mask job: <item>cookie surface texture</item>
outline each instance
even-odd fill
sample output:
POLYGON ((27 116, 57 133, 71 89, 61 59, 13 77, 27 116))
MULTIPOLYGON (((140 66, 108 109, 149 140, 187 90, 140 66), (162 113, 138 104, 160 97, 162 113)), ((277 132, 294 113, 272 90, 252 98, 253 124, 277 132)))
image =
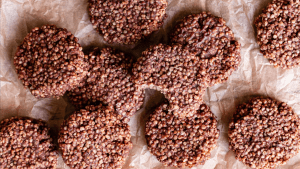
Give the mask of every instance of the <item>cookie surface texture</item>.
POLYGON ((157 44, 159 45, 152 46, 143 52, 142 55, 134 65, 133 68, 133 72, 135 79, 135 83, 139 85, 139 87, 143 89, 148 88, 157 90, 164 94, 166 98, 170 104, 170 110, 177 110, 173 113, 178 113, 177 115, 184 116, 192 116, 203 102, 202 97, 205 91, 206 85, 205 75, 203 76, 199 70, 199 58, 194 55, 190 54, 188 50, 183 49, 181 45, 172 45, 172 46, 161 44, 157 44))
POLYGON ((116 111, 125 117, 130 117, 142 106, 144 98, 144 91, 138 89, 134 83, 130 70, 132 66, 132 60, 124 55, 124 53, 115 51, 111 48, 104 48, 100 50, 99 48, 95 48, 92 52, 85 56, 85 61, 90 64, 89 71, 86 77, 83 81, 80 87, 76 88, 70 92, 68 94, 72 104, 79 109, 91 104, 96 105, 100 102, 105 104, 109 104, 114 105, 116 111))
POLYGON ((161 105, 151 114, 149 119, 146 124, 146 130, 145 135, 149 151, 161 162, 166 166, 174 166, 179 168, 190 167, 190 168, 196 165, 204 164, 210 157, 211 152, 216 146, 219 135, 219 131, 217 128, 217 121, 215 115, 211 112, 209 107, 204 104, 202 104, 197 112, 194 116, 186 118, 179 118, 170 111, 168 109, 169 105, 166 102, 161 105))
POLYGON ((132 144, 130 140, 131 136, 128 124, 122 121, 122 116, 115 113, 112 107, 99 105, 100 106, 87 106, 86 108, 76 112, 66 119, 61 127, 58 141, 59 147, 62 152, 63 161, 71 168, 76 169, 78 168, 83 169, 89 168, 90 169, 121 169, 129 152, 132 147, 132 144))
POLYGON ((49 130, 46 123, 42 121, 29 118, 21 117, 13 117, 8 119, 1 121, 0 126, 0 168, 22 168, 26 169, 26 168, 55 169, 57 164, 58 152, 56 151, 49 134, 49 130))
POLYGON ((89 11, 90 19, 92 23, 94 28, 102 35, 105 41, 109 43, 126 44, 132 44, 147 36, 153 32, 158 30, 163 24, 163 20, 166 18, 166 14, 167 0, 122 0, 118 1, 114 0, 89 0, 89 11))
POLYGON ((84 61, 84 55, 82 51, 82 48, 78 42, 78 39, 68 31, 62 28, 58 28, 54 25, 46 25, 39 28, 37 27, 31 30, 24 39, 21 45, 18 47, 14 57, 14 64, 19 78, 25 87, 28 87, 33 95, 38 98, 46 98, 63 96, 65 92, 78 86, 87 73, 87 65, 84 61))
POLYGON ((299 139, 299 134, 300 124, 298 116, 293 111, 286 103, 277 101, 273 99, 257 97, 252 99, 248 102, 242 104, 237 108, 237 112, 233 115, 233 119, 229 125, 229 148, 236 154, 236 158, 241 161, 246 165, 252 168, 263 169, 270 169, 286 163, 287 161, 298 153, 300 144, 299 139))
POLYGON ((216 84, 225 82, 232 73, 237 70, 241 60, 240 49, 240 44, 235 40, 233 32, 230 29, 225 23, 224 19, 214 16, 208 12, 201 12, 203 13, 189 15, 182 19, 175 27, 171 34, 170 39, 171 43, 177 43, 181 44, 188 50, 196 55, 200 59, 202 71, 206 72, 209 76, 208 83, 212 86, 216 84))
POLYGON ((300 13, 299 8, 300 2, 291 0, 273 0, 262 12, 256 19, 255 22, 257 33, 257 42, 260 46, 260 50, 264 56, 272 64, 276 67, 280 67, 284 69, 287 69, 299 66, 300 62, 299 49, 300 39, 299 41, 300 31, 300 13))

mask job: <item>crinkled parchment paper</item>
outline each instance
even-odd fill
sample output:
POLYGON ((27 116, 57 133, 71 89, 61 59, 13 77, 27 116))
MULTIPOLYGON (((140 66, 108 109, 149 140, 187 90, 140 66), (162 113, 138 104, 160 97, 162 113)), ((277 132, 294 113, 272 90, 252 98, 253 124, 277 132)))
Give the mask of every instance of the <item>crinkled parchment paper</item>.
MULTIPOLYGON (((210 160, 206 161, 205 165, 193 167, 205 169, 209 168, 222 169, 242 169, 246 168, 243 164, 235 159, 233 152, 228 150, 228 141, 227 137, 228 125, 237 105, 247 100, 254 95, 270 96, 278 100, 286 102, 300 115, 300 72, 300 68, 288 70, 276 69, 263 57, 256 42, 253 20, 271 0, 168 0, 169 4, 167 10, 168 17, 165 21, 163 28, 138 44, 130 46, 113 46, 137 57, 151 44, 168 43, 168 35, 178 20, 189 14, 204 11, 209 11, 216 16, 223 17, 235 34, 236 39, 241 43, 242 62, 238 70, 231 76, 227 82, 208 88, 204 99, 218 119, 218 127, 221 133, 218 142, 218 147, 212 152, 210 160)), ((41 26, 45 24, 52 24, 66 28, 80 39, 80 43, 86 51, 94 46, 108 46, 100 35, 92 28, 87 11, 87 0, 0 0, 0 92, 0 120, 16 115, 25 116, 46 120, 51 128, 51 135, 56 139, 61 123, 73 110, 66 97, 59 99, 35 99, 18 79, 13 64, 13 58, 17 47, 32 28, 41 26)), ((157 169, 164 168, 147 149, 144 133, 145 122, 149 113, 162 97, 158 92, 147 90, 146 100, 143 107, 130 121, 133 147, 123 169, 157 169)), ((293 158, 285 165, 278 168, 291 169, 300 168, 300 154, 293 158)), ((58 169, 68 168, 59 156, 58 169)))

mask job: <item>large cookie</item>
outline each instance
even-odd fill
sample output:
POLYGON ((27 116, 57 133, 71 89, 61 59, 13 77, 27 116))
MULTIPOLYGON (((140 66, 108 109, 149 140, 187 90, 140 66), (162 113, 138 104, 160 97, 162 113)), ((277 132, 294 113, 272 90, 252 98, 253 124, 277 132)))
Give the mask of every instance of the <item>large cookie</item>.
POLYGON ((42 98, 63 96, 66 91, 71 90, 79 85, 87 73, 87 65, 84 61, 84 55, 82 51, 82 48, 78 42, 77 38, 65 29, 56 27, 55 25, 46 25, 39 28, 37 27, 31 30, 24 39, 21 45, 17 49, 14 59, 14 63, 19 79, 23 82, 24 86, 29 88, 31 92, 35 97, 42 98))
POLYGON ((129 125, 122 120, 123 116, 117 114, 112 107, 106 107, 101 105, 97 106, 87 106, 86 108, 76 112, 66 119, 61 127, 58 141, 59 147, 62 152, 63 159, 68 166, 73 169, 121 169, 129 152, 132 147, 129 125))
POLYGON ((248 166, 257 169, 271 169, 284 164, 299 152, 300 141, 299 137, 300 131, 300 124, 298 116, 293 111, 286 103, 277 101, 270 98, 262 98, 258 97, 252 99, 247 103, 238 106, 237 111, 233 116, 232 122, 229 125, 229 148, 236 153, 236 158, 248 166))
POLYGON ((196 114, 192 117, 180 118, 168 110, 169 106, 168 103, 163 103, 151 114, 149 119, 146 124, 146 132, 145 132, 148 148, 152 154, 156 156, 158 160, 166 166, 173 166, 181 168, 188 167, 192 167, 196 165, 203 165, 210 157, 211 152, 216 146, 219 135, 219 131, 217 128, 217 121, 215 116, 205 104, 202 104, 196 114))

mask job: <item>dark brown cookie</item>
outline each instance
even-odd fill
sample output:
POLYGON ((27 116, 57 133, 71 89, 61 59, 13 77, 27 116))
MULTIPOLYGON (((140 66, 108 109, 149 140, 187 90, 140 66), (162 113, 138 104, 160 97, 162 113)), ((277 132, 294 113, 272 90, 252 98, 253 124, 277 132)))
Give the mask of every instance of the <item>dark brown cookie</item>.
POLYGON ((65 29, 57 27, 53 25, 45 25, 40 28, 36 27, 24 38, 24 40, 17 50, 14 59, 14 64, 19 78, 27 88, 28 87, 33 95, 38 98, 45 98, 53 96, 56 97, 63 96, 65 92, 74 88, 77 87, 87 73, 86 69, 88 65, 83 61, 84 57, 82 50, 77 38, 65 29))
POLYGON ((153 32, 158 30, 163 24, 163 20, 166 18, 166 14, 167 0, 123 0, 119 1, 113 0, 89 0, 89 11, 90 19, 94 27, 98 32, 104 36, 104 40, 110 43, 128 44, 132 44, 147 36, 153 32))
POLYGON ((13 117, 8 119, 1 121, 0 126, 0 168, 20 168, 25 169, 29 168, 50 169, 55 169, 57 162, 58 154, 53 144, 52 145, 52 140, 48 134, 49 130, 46 123, 42 121, 23 117, 13 117))
POLYGON ((212 86, 216 84, 225 82, 232 73, 234 71, 238 68, 241 60, 240 51, 240 44, 235 40, 234 35, 230 28, 226 26, 225 22, 222 18, 216 17, 212 15, 208 12, 203 12, 199 14, 193 14, 188 16, 183 19, 176 25, 174 30, 171 34, 170 39, 172 43, 177 43, 181 44, 192 53, 196 54, 200 58, 202 71, 206 72, 209 76, 209 84, 212 86))
POLYGON ((205 104, 202 104, 197 112, 194 116, 187 118, 180 118, 168 110, 168 103, 163 103, 151 114, 149 119, 146 124, 146 132, 145 132, 148 148, 152 154, 156 156, 158 160, 166 166, 173 166, 181 168, 188 167, 192 167, 199 164, 204 164, 210 157, 211 150, 215 148, 216 146, 219 135, 219 131, 217 128, 217 121, 215 116, 205 104))
POLYGON ((182 49, 182 45, 173 45, 171 46, 160 44, 151 47, 142 53, 142 55, 134 65, 133 68, 133 73, 135 77, 135 82, 142 89, 148 88, 157 90, 163 93, 169 102, 170 104, 170 111, 176 110, 174 113, 183 117, 188 116, 192 116, 203 102, 202 97, 204 94, 206 86, 207 88, 205 73, 203 76, 199 70, 199 58, 194 55, 190 54, 188 50, 182 49))
POLYGON ((299 41, 300 33, 300 10, 299 12, 300 5, 300 1, 288 0, 273 0, 262 12, 256 19, 255 22, 257 33, 257 41, 260 46, 260 49, 263 54, 265 58, 269 59, 269 62, 276 67, 280 67, 284 69, 288 68, 292 68, 300 64, 300 55, 299 51, 300 39, 299 41))
POLYGON ((300 143, 299 138, 300 124, 298 116, 293 111, 286 103, 277 101, 270 98, 262 98, 258 97, 252 99, 247 103, 238 106, 237 111, 234 115, 232 121, 229 125, 229 148, 236 153, 236 158, 248 166, 253 168, 262 169, 270 169, 285 164, 288 160, 299 152, 300 143))
POLYGON ((97 106, 87 106, 86 108, 76 112, 66 119, 61 127, 58 141, 60 149, 62 152, 63 159, 70 168, 77 169, 83 169, 87 168, 92 169, 121 169, 129 152, 132 147, 132 144, 130 140, 131 136, 128 124, 123 121, 122 116, 115 113, 113 107, 106 107, 101 105, 97 106))
POLYGON ((124 53, 115 51, 111 48, 104 48, 100 50, 99 48, 95 48, 92 52, 85 56, 85 61, 89 63, 90 67, 89 72, 86 77, 83 81, 80 87, 74 89, 68 94, 72 104, 79 108, 83 108, 87 105, 96 105, 101 102, 105 104, 110 104, 114 106, 117 113, 121 114, 126 117, 130 117, 142 106, 144 98, 144 91, 138 89, 134 83, 129 71, 132 66, 132 60, 124 55, 124 53))

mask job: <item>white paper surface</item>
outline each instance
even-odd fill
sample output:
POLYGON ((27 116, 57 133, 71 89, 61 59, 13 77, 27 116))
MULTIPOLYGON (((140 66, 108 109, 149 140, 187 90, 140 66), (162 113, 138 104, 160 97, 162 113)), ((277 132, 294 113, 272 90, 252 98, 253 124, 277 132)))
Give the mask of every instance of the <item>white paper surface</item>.
MULTIPOLYGON (((204 11, 209 11, 216 16, 223 17, 234 33, 236 38, 241 44, 241 51, 242 59, 239 69, 231 76, 227 82, 208 88, 204 98, 206 103, 217 117, 220 131, 220 137, 218 141, 218 146, 212 153, 212 158, 203 165, 194 167, 194 169, 246 169, 245 165, 235 159, 233 152, 228 150, 228 141, 227 137, 228 125, 237 105, 247 100, 254 95, 260 95, 269 96, 289 104, 299 116, 300 114, 300 67, 289 70, 275 69, 259 51, 259 47, 256 42, 253 21, 270 0, 168 0, 169 4, 167 10, 168 17, 165 21, 163 28, 138 44, 129 46, 112 45, 137 57, 151 44, 168 43, 168 35, 178 20, 189 14, 204 11)), ((79 42, 85 50, 95 46, 108 46, 100 35, 92 28, 87 11, 87 0, 0 0, 0 120, 16 115, 42 119, 48 122, 54 139, 56 139, 62 120, 74 111, 68 102, 66 97, 59 99, 35 99, 18 79, 13 64, 13 58, 17 47, 32 28, 41 26, 45 24, 52 24, 66 28, 79 38, 79 42)), ((147 90, 146 101, 143 107, 130 121, 133 147, 123 169, 166 169, 156 159, 147 149, 144 133, 145 122, 147 115, 158 102, 161 96, 158 92, 147 90)), ((300 168, 300 153, 285 165, 277 168, 288 169, 295 169, 300 168)), ((61 169, 68 168, 63 162, 60 155, 57 168, 61 169)))

